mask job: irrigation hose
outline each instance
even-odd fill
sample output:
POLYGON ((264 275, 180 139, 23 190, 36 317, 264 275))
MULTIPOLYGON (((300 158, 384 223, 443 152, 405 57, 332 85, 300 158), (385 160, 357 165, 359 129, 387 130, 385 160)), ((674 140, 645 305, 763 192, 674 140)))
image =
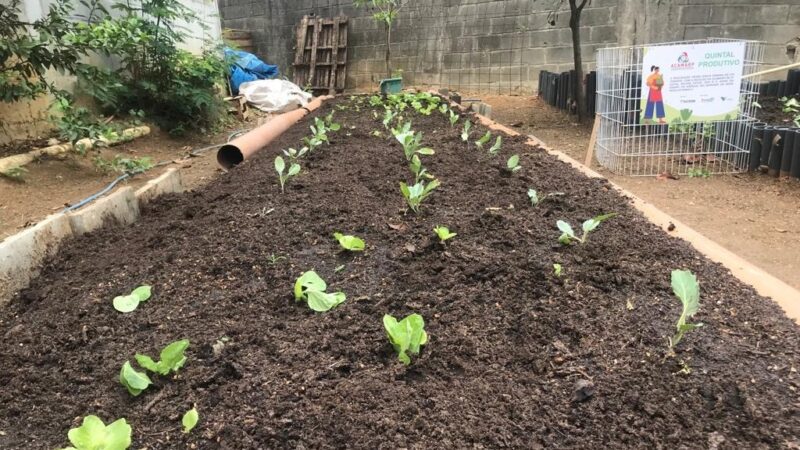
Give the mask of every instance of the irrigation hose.
MULTIPOLYGON (((144 172, 147 170, 141 170, 137 171, 130 171, 126 172, 114 180, 104 188, 98 192, 76 203, 65 208, 61 213, 64 213, 78 209, 106 194, 116 186, 119 182, 144 172)), ((223 143, 215 144, 188 152, 190 156, 198 156, 209 150, 223 146, 234 138, 252 129, 240 129, 229 134, 227 141, 223 143)), ((172 164, 175 160, 165 160, 153 165, 150 169, 166 165, 172 164)))

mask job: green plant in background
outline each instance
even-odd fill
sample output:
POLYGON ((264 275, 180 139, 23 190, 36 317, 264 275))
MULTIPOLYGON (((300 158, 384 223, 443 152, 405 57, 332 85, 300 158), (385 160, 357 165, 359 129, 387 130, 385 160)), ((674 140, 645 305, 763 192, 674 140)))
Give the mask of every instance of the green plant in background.
POLYGON ((703 323, 687 323, 687 320, 695 315, 699 308, 699 284, 695 276, 691 271, 683 270, 673 270, 671 274, 671 286, 675 295, 682 301, 682 312, 676 324, 676 334, 669 341, 670 350, 674 349, 682 339, 687 332, 703 326, 703 323))
POLYGON ((479 150, 483 150, 484 145, 490 141, 491 139, 491 135, 490 131, 487 131, 486 134, 476 141, 475 144, 478 149, 479 150))
POLYGON ((387 108, 385 111, 382 123, 385 128, 385 129, 389 130, 390 128, 391 123, 397 115, 397 113, 391 109, 387 108))
POLYGON ((452 127, 457 123, 459 119, 459 115, 456 113, 451 109, 450 108, 448 119, 450 123, 451 127, 452 127))
POLYGON ((137 396, 153 383, 152 382, 146 373, 136 371, 127 360, 123 365, 120 372, 119 381, 128 391, 133 396, 137 396))
POLYGON ((343 249, 350 251, 363 251, 365 247, 365 243, 362 239, 355 236, 349 235, 345 235, 336 231, 333 235, 343 249))
MULTIPOLYGON (((58 130, 60 138, 73 144, 78 140, 86 138, 96 140, 109 135, 113 137, 116 131, 113 127, 105 124, 92 114, 87 108, 74 106, 71 99, 66 95, 60 95, 54 100, 53 109, 57 112, 51 116, 51 120, 58 130)), ((80 154, 84 152, 80 149, 76 149, 80 154)))
POLYGON ((392 27, 399 11, 405 4, 405 0, 354 0, 354 5, 358 7, 369 7, 374 11, 373 18, 378 22, 384 24, 386 32, 386 46, 385 57, 386 73, 387 77, 392 77, 392 72, 390 63, 391 55, 391 39, 392 27))
POLYGON ((470 136, 470 132, 472 125, 472 123, 468 120, 466 120, 461 134, 461 138, 463 142, 468 142, 470 136))
POLYGON ((563 273, 563 269, 562 265, 558 263, 554 263, 553 266, 554 271, 554 275, 557 277, 561 277, 563 273))
POLYGON ((420 181, 409 187, 405 182, 400 182, 400 190, 410 209, 416 213, 419 213, 419 209, 423 201, 425 201, 433 190, 440 186, 440 182, 436 179, 435 179, 426 184, 424 181, 420 181))
POLYGON ((296 301, 306 300, 309 308, 317 312, 325 312, 340 304, 346 300, 346 295, 342 292, 330 293, 326 293, 327 284, 315 271, 311 270, 304 273, 296 281, 294 287, 294 295, 296 301))
POLYGON ((376 95, 373 95, 369 97, 369 105, 373 107, 381 106, 383 105, 383 101, 380 96, 376 95))
POLYGON ((511 172, 511 173, 515 173, 521 169, 521 167, 519 164, 519 155, 515 154, 514 153, 507 161, 507 170, 511 172))
POLYGON ((195 406, 183 415, 182 419, 183 433, 187 434, 193 430, 197 424, 199 420, 199 414, 195 406))
POLYGON ((428 337, 424 329, 424 320, 420 314, 412 314, 399 321, 394 317, 388 314, 383 317, 384 327, 387 333, 388 338, 398 355, 398 359, 406 365, 411 363, 410 355, 419 355, 420 347, 427 343, 428 337))
POLYGON ((795 126, 796 127, 800 127, 800 101, 793 97, 788 97, 784 96, 779 99, 782 104, 782 111, 789 114, 793 116, 792 120, 795 126))
POLYGON ((450 111, 448 105, 443 103, 439 107, 439 112, 443 115, 447 115, 448 111, 450 111))
POLYGON ((492 156, 496 156, 499 152, 501 150, 502 144, 502 136, 498 136, 495 142, 492 146, 488 151, 492 156))
POLYGON ((421 132, 415 132, 410 129, 411 125, 410 123, 406 123, 398 130, 393 130, 393 133, 396 139, 402 146, 407 160, 410 161, 414 155, 432 155, 435 153, 433 149, 426 147, 422 147, 421 141, 423 136, 421 132))
POLYGON ((289 148, 281 151, 288 157, 290 161, 294 162, 306 155, 309 149, 308 147, 303 147, 299 150, 293 148, 289 148))
POLYGON ((160 359, 157 363, 149 356, 141 354, 136 354, 135 358, 137 362, 142 368, 161 375, 166 375, 171 372, 176 373, 179 369, 183 367, 187 359, 184 353, 190 344, 189 340, 185 339, 173 342, 166 346, 160 353, 160 359))
POLYGON ((564 195, 564 192, 554 192, 546 194, 540 197, 535 189, 530 188, 532 189, 528 189, 527 194, 532 206, 536 207, 541 203, 552 197, 564 195))
POLYGON ((282 193, 285 193, 285 184, 290 178, 295 176, 299 173, 301 169, 300 165, 296 163, 292 163, 288 170, 285 173, 286 165, 284 159, 280 156, 275 157, 274 165, 275 169, 279 177, 279 181, 282 193))
POLYGON ((441 244, 444 244, 448 240, 456 236, 457 234, 450 231, 447 227, 443 226, 437 226, 433 229, 439 239, 441 244))
POLYGON ((582 227, 583 233, 581 237, 577 237, 569 223, 562 220, 557 220, 557 227, 562 233, 559 239, 560 243, 567 245, 573 242, 579 242, 581 245, 587 242, 589 234, 593 231, 604 221, 617 215, 616 213, 608 213, 610 214, 599 215, 583 222, 582 227))
POLYGON ((690 178, 709 178, 711 174, 707 168, 701 167, 690 167, 687 172, 687 176, 690 178))
POLYGON ((106 426, 99 417, 92 415, 85 416, 80 427, 70 429, 68 432, 68 438, 72 446, 62 450, 126 450, 131 444, 132 429, 125 419, 121 418, 106 426))
POLYGON ((113 172, 135 174, 142 173, 154 167, 154 163, 151 157, 130 158, 117 155, 112 160, 108 160, 100 156, 96 156, 93 160, 95 167, 102 172, 113 172))
POLYGON ((341 124, 334 122, 333 123, 334 116, 334 112, 330 112, 329 114, 324 117, 323 122, 325 125, 325 129, 328 130, 335 132, 340 130, 341 128, 341 124))
POLYGON ((24 177, 28 172, 28 170, 21 166, 15 166, 17 167, 12 167, 0 173, 4 177, 16 182, 24 183, 25 181, 24 177))
POLYGON ((151 296, 152 288, 148 285, 142 285, 133 290, 130 294, 122 296, 115 297, 112 302, 114 308, 118 311, 124 313, 131 312, 138 308, 139 304, 148 300, 151 296))
POLYGON ((674 118, 670 123, 668 127, 669 132, 676 133, 688 133, 693 129, 694 123, 689 122, 689 120, 692 115, 693 111, 687 108, 679 110, 679 117, 674 118))

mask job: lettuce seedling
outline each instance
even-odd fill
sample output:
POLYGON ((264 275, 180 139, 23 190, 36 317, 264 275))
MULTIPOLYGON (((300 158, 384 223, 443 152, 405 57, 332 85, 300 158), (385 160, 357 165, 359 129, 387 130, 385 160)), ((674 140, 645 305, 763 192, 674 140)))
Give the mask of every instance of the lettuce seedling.
POLYGON ((440 243, 444 244, 446 240, 448 240, 456 236, 458 233, 452 233, 447 227, 443 226, 438 226, 433 229, 440 240, 440 243))
POLYGON ((613 217, 617 215, 616 213, 608 213, 610 214, 600 215, 587 220, 582 225, 583 233, 581 237, 577 237, 569 223, 562 220, 557 220, 557 226, 560 231, 562 231, 562 235, 558 238, 560 243, 567 245, 575 241, 579 242, 580 244, 584 244, 588 239, 589 233, 596 229, 599 224, 605 220, 613 217))
POLYGON ((426 344, 428 339, 427 334, 424 329, 424 320, 420 314, 411 314, 398 322, 396 318, 388 314, 383 316, 383 321, 389 340, 398 354, 398 359, 406 365, 410 365, 411 361, 409 354, 415 355, 419 354, 420 347, 426 344))
POLYGON ((440 186, 440 182, 435 178, 426 185, 424 181, 420 181, 409 187, 405 182, 400 182, 400 190, 410 208, 417 214, 422 203, 430 194, 433 190, 440 186))
POLYGON ((521 169, 521 167, 519 164, 519 155, 515 154, 508 159, 507 164, 507 168, 511 173, 515 173, 521 169))
POLYGON ((296 161, 304 156, 309 151, 309 147, 302 147, 299 151, 293 148, 285 149, 287 150, 282 150, 285 155, 292 161, 296 161))
POLYGON ((429 179, 433 179, 433 175, 429 174, 426 169, 422 164, 420 158, 415 153, 412 158, 409 164, 409 169, 415 176, 415 183, 417 183, 424 178, 429 179))
POLYGON ((397 115, 397 112, 394 111, 388 108, 385 111, 384 116, 382 122, 383 126, 388 130, 390 126, 391 123, 397 115))
POLYGON ((449 109, 448 105, 443 103, 443 104, 440 105, 439 109, 440 113, 444 115, 447 114, 447 113, 449 109))
POLYGON ((346 300, 346 296, 343 292, 329 293, 325 292, 327 285, 323 279, 312 270, 306 272, 297 279, 294 288, 294 295, 296 301, 306 300, 310 309, 319 312, 325 312, 340 304, 346 300))
POLYGON ((355 236, 349 235, 344 235, 338 232, 334 232, 334 238, 339 242, 340 246, 346 250, 351 251, 363 251, 365 247, 365 244, 363 240, 355 236))
POLYGON ((165 347, 160 353, 160 361, 156 362, 149 356, 140 354, 135 354, 135 359, 140 366, 152 372, 162 375, 166 375, 171 372, 176 373, 185 363, 187 359, 184 353, 190 343, 187 339, 177 341, 173 342, 165 347))
POLYGON ((112 302, 115 309, 120 312, 125 313, 131 312, 137 309, 140 303, 148 300, 151 296, 151 286, 147 285, 142 285, 133 290, 129 295, 115 297, 112 302))
POLYGON ((421 132, 414 133, 410 128, 411 124, 406 122, 400 130, 392 130, 396 139, 403 147, 405 156, 408 161, 411 161, 412 157, 417 154, 424 155, 434 155, 434 150, 433 149, 421 146, 422 134, 421 132))
POLYGON ((334 114, 333 110, 326 116, 325 117, 323 121, 325 125, 325 130, 335 131, 339 131, 341 128, 341 124, 333 122, 334 114))
POLYGON ((554 275, 557 277, 561 277, 563 272, 563 268, 561 264, 557 263, 554 263, 553 266, 554 271, 554 275))
POLYGON ((369 99, 369 102, 370 106, 377 107, 375 106, 380 106, 384 103, 383 102, 380 96, 376 95, 372 95, 369 99))
POLYGON ((152 382, 146 373, 136 371, 127 360, 121 368, 119 379, 121 384, 125 387, 132 396, 137 396, 149 386, 152 382))
POLYGON ((449 109, 449 117, 448 117, 451 127, 452 127, 457 123, 459 119, 459 115, 456 113, 451 109, 450 111, 449 109))
MULTIPOLYGON (((461 138, 463 142, 468 142, 470 136, 470 132, 472 125, 472 124, 469 120, 465 120, 464 126, 463 130, 461 134, 461 138)), ((451 117, 451 121, 452 123, 452 119, 451 117)))
POLYGON ((485 135, 475 142, 476 147, 480 150, 483 150, 483 146, 487 143, 488 143, 491 138, 491 134, 488 130, 485 135))
POLYGON ((94 415, 89 415, 84 418, 80 427, 70 429, 68 432, 68 438, 72 446, 64 448, 63 450, 124 450, 131 446, 131 437, 132 431, 131 427, 123 417, 106 426, 101 419, 94 415))
POLYGON ((182 418, 183 432, 184 434, 188 434, 191 430, 195 428, 199 420, 199 414, 195 406, 193 408, 185 413, 182 418))
POLYGON ((671 350, 680 342, 686 332, 691 331, 704 325, 701 323, 687 323, 687 320, 695 315, 699 308, 699 284, 695 276, 691 271, 681 270, 673 270, 671 273, 671 285, 674 293, 681 301, 683 306, 681 315, 676 324, 677 333, 673 337, 669 339, 669 346, 671 350))
POLYGON ((488 151, 491 155, 496 156, 499 152, 501 150, 502 144, 502 136, 498 136, 495 142, 491 148, 488 151))
POLYGON ((296 163, 292 163, 289 168, 288 172, 284 173, 285 169, 285 160, 280 156, 276 156, 274 163, 275 169, 279 176, 279 181, 281 188, 281 192, 285 194, 285 184, 291 177, 295 176, 299 173, 301 169, 300 165, 296 163))

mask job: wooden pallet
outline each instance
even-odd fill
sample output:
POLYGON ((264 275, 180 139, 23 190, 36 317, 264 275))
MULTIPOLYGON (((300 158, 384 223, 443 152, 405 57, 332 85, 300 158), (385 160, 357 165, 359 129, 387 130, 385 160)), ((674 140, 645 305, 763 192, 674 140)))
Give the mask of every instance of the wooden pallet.
POLYGON ((326 92, 330 94, 343 91, 345 87, 347 54, 347 17, 321 18, 310 16, 304 16, 297 28, 296 54, 293 65, 294 71, 293 82, 302 88, 311 88, 315 94, 326 92))

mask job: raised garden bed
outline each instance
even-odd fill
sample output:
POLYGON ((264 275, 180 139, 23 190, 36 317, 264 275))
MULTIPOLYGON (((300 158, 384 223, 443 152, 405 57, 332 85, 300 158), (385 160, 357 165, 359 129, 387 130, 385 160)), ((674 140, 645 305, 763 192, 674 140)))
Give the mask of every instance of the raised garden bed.
MULTIPOLYGON (((417 215, 407 212, 397 182, 413 180, 398 142, 371 134, 384 128, 365 104, 335 112, 344 129, 330 135, 332 141, 302 160, 303 173, 289 181, 282 196, 273 167, 273 157, 308 134, 307 122, 297 125, 255 157, 199 191, 154 200, 140 221, 128 227, 109 227, 69 242, 33 283, 0 312, 0 448, 51 448, 67 445, 67 431, 91 413, 108 423, 122 416, 133 426, 133 448, 499 448, 779 448, 797 445, 800 434, 800 329, 776 306, 680 241, 651 225, 603 180, 589 179, 519 138, 507 138, 498 158, 461 141, 461 122, 453 128, 438 111, 426 118, 406 112, 436 154, 422 158, 441 183, 417 215), (190 339, 186 365, 175 375, 153 377, 154 385, 135 398, 118 382, 121 365, 138 353, 155 354, 169 342, 190 339), (693 320, 705 325, 688 333, 669 357, 667 343, 682 309, 669 284, 672 269, 691 269, 701 282, 700 310, 693 320), (400 363, 384 333, 382 315, 404 316, 417 312, 425 318, 429 341, 408 367, 400 363), (296 278, 314 268, 334 291, 346 292, 348 300, 326 313, 315 313, 291 294, 296 278), (619 215, 602 223, 584 245, 560 245, 556 221, 563 218, 573 224, 609 211, 619 215), (125 316, 112 308, 112 299, 142 284, 153 285, 153 297, 125 316), (339 230, 365 239, 364 253, 343 254, 332 234, 339 230), (190 434, 181 433, 181 415, 195 404, 201 419, 190 434), (442 247, 432 232, 436 225, 446 225, 458 235, 442 247), (526 193, 530 187, 541 193, 564 192, 533 208, 526 193), (522 170, 511 176, 503 170, 511 154, 520 154, 522 170), (563 266, 560 278, 553 273, 553 263, 563 266)), ((313 115, 320 116, 349 101, 338 98, 313 115)), ((480 126, 472 134, 474 140, 487 131, 480 126)))

